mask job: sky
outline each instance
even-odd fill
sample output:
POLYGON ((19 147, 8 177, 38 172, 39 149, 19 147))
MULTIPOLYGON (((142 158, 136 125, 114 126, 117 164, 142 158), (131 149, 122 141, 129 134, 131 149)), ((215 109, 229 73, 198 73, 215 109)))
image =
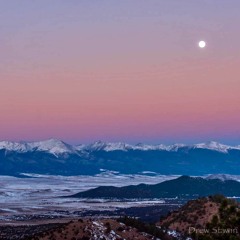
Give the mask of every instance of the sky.
POLYGON ((239 16, 240 0, 122 0, 14 0, 8 1, 0 0, 0 140, 29 141, 56 138, 72 143, 87 143, 97 140, 136 143, 140 142, 153 143, 193 143, 213 140, 233 144, 240 144, 240 45, 239 16), (205 40, 207 45, 203 50, 198 47, 199 40, 205 40))

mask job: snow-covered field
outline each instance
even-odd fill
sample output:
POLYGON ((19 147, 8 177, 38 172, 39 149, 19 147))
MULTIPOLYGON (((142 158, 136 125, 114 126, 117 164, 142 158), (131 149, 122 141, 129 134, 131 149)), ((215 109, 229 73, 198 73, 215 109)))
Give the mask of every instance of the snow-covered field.
MULTIPOLYGON (((38 215, 45 214, 51 216, 69 216, 74 215, 74 212, 85 212, 89 210, 113 210, 123 208, 164 204, 165 200, 163 199, 144 199, 142 200, 138 199, 121 201, 117 199, 112 200, 94 199, 86 199, 62 198, 62 196, 67 196, 86 190, 100 186, 117 186, 136 185, 141 183, 150 184, 154 184, 180 177, 175 175, 159 175, 152 172, 146 172, 136 175, 124 175, 102 169, 102 173, 94 176, 58 176, 46 175, 26 174, 30 178, 18 178, 7 176, 0 176, 0 222, 3 222, 7 219, 11 219, 12 215, 16 220, 15 216, 28 215, 38 215)), ((232 179, 240 181, 240 176, 226 175, 210 175, 205 177, 209 179, 216 178, 223 180, 232 179)))
POLYGON ((93 176, 71 176, 69 177, 59 176, 27 174, 33 178, 18 178, 7 176, 0 176, 0 219, 1 221, 1 216, 21 214, 43 214, 49 212, 60 212, 65 211, 72 212, 90 209, 91 210, 110 210, 116 208, 124 207, 152 205, 162 203, 164 200, 155 199, 157 200, 129 201, 123 202, 116 200, 109 201, 100 199, 93 199, 95 200, 85 199, 61 198, 61 196, 67 196, 86 190, 100 186, 117 186, 136 185, 141 183, 152 184, 163 182, 163 181, 176 178, 179 176, 172 176, 156 175, 153 173, 147 172, 137 175, 121 175, 115 172, 111 172, 103 170, 101 174, 93 176))

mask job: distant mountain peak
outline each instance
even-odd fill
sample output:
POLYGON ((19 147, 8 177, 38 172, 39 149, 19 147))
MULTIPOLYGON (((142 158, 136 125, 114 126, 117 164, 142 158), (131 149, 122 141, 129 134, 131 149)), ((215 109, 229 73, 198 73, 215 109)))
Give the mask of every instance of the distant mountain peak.
POLYGON ((128 144, 120 142, 110 143, 111 142, 96 141, 95 143, 91 144, 86 147, 88 150, 95 151, 99 151, 101 150, 109 152, 110 151, 117 151, 115 150, 128 151, 126 150, 131 149, 132 146, 128 144))
POLYGON ((29 143, 30 146, 34 149, 36 149, 40 151, 46 151, 51 153, 55 155, 67 153, 71 153, 74 152, 74 148, 70 145, 60 140, 54 139, 47 139, 49 140, 44 140, 42 141, 29 143))
POLYGON ((223 152, 227 153, 229 149, 235 149, 238 147, 233 147, 219 143, 215 141, 209 141, 209 142, 197 144, 194 145, 195 148, 200 148, 213 150, 221 152, 223 152))
POLYGON ((32 142, 21 142, 1 141, 0 144, 0 149, 4 149, 8 151, 22 152, 41 151, 49 152, 50 153, 57 156, 60 154, 67 153, 71 153, 75 151, 73 147, 70 145, 60 140, 54 139, 49 139, 40 141, 32 142))

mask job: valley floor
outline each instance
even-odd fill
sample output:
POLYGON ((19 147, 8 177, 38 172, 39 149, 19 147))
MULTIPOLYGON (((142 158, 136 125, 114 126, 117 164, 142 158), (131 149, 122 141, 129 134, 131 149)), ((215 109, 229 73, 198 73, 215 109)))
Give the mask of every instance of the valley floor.
POLYGON ((179 204, 180 203, 171 200, 167 201, 163 199, 136 199, 121 201, 117 199, 110 200, 96 199, 84 199, 62 198, 62 196, 68 196, 78 192, 101 186, 115 186, 136 185, 142 183, 153 184, 176 178, 178 176, 172 176, 156 175, 152 176, 144 175, 122 175, 112 172, 103 172, 102 174, 91 176, 70 176, 70 177, 46 175, 28 175, 28 178, 19 178, 7 176, 0 176, 0 224, 13 223, 18 223, 26 221, 50 220, 74 217, 81 217, 89 215, 101 215, 100 212, 105 216, 112 212, 121 213, 121 209, 143 207, 149 207, 158 205, 169 206, 179 204))

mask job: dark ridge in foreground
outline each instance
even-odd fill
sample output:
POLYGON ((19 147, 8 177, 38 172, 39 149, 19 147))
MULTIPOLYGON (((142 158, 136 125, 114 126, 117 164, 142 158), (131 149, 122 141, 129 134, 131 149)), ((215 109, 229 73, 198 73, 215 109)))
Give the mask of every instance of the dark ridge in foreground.
POLYGON ((141 231, 137 227, 136 221, 133 227, 132 221, 126 221, 126 225, 122 222, 112 219, 80 219, 64 224, 60 224, 53 226, 46 227, 46 225, 31 226, 19 227, 2 227, 0 234, 0 239, 9 240, 52 240, 119 240, 131 240, 135 239, 140 240, 152 240, 157 239, 154 237, 161 236, 161 240, 170 240, 174 238, 169 237, 154 225, 151 225, 142 223, 141 227, 145 227, 141 231), (19 232, 20 229, 23 232, 19 232))
POLYGON ((228 199, 221 195, 213 195, 215 196, 204 197, 189 201, 183 206, 177 210, 168 213, 167 216, 162 217, 160 221, 156 223, 141 222, 138 218, 125 216, 115 219, 109 217, 105 218, 87 218, 71 221, 67 223, 62 223, 27 226, 0 226, 0 239, 9 240, 37 240, 64 240, 114 240, 131 240, 135 239, 142 240, 158 239, 165 240, 240 240, 240 205, 232 199, 228 199))
POLYGON ((193 239, 200 240, 240 240, 240 205, 235 201, 231 199, 228 199, 221 195, 212 196, 190 201, 178 210, 171 213, 166 217, 161 220, 157 225, 167 229, 174 230, 180 233, 185 236, 189 236, 193 239))
POLYGON ((34 239, 31 237, 40 235, 44 232, 51 231, 53 231, 62 227, 66 225, 62 223, 53 223, 51 224, 32 225, 20 226, 9 226, 11 225, 5 226, 0 226, 0 239, 3 240, 21 240, 34 239))
POLYGON ((183 176, 176 179, 163 182, 158 184, 152 185, 141 184, 136 186, 114 187, 105 186, 78 193, 69 197, 78 198, 108 198, 129 199, 140 198, 144 199, 161 198, 174 198, 195 199, 199 197, 212 195, 217 194, 222 194, 229 197, 240 196, 240 182, 232 180, 222 181, 218 179, 204 179, 200 177, 195 177, 183 176))

